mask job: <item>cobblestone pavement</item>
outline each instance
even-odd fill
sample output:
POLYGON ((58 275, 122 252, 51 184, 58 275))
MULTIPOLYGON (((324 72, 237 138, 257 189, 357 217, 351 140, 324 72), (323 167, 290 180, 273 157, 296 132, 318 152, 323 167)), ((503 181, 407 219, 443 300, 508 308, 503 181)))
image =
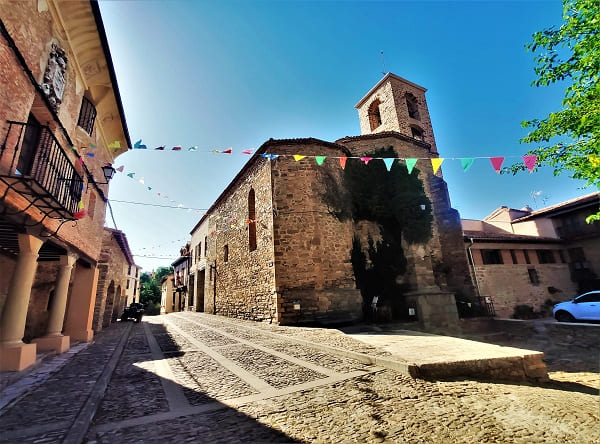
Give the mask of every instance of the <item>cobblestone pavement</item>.
POLYGON ((497 442, 600 443, 600 398, 587 379, 569 369, 563 372, 556 365, 556 379, 538 385, 467 380, 431 381, 417 379, 323 351, 320 344, 371 355, 386 356, 386 352, 354 340, 334 329, 299 328, 272 326, 196 313, 181 313, 147 318, 142 324, 118 323, 98 335, 96 341, 31 392, 15 400, 0 411, 0 442, 40 443, 51 442, 129 443, 138 442, 286 442, 361 443, 365 442, 448 443, 497 442), (91 412, 86 422, 84 412, 91 412))

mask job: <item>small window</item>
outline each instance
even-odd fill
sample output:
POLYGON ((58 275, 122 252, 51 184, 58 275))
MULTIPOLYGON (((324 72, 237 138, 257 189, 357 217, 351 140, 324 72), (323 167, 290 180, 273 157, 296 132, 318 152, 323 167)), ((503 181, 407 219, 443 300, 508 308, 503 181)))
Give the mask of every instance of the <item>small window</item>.
MULTIPOLYGON (((136 295, 137 285, 136 281, 135 283, 134 281, 133 294, 135 296, 136 295)), ((135 302, 135 298, 134 297, 134 302, 135 302)))
POLYGON ((529 268, 528 271, 529 278, 531 283, 534 285, 539 285, 539 278, 538 274, 536 270, 532 268, 529 268))
POLYGON ((406 96, 406 100, 408 111, 409 117, 420 121, 420 117, 418 107, 418 102, 416 98, 416 97, 409 93, 406 96))
POLYGON ((567 263, 563 250, 557 250, 561 263, 567 263))
POLYGON ((132 266, 130 264, 128 267, 128 275, 131 275, 131 270, 132 266))
POLYGON ((536 250, 536 251, 538 258, 540 264, 545 264, 556 263, 555 258, 552 250, 536 250))
POLYGON ((412 137, 415 139, 422 141, 424 140, 423 131, 420 129, 415 127, 411 127, 412 137))
POLYGON ((223 255, 224 259, 224 262, 227 263, 229 258, 229 249, 227 244, 225 245, 224 246, 224 251, 223 255))
POLYGON ((518 264, 518 262, 515 251, 515 250, 510 249, 510 253, 513 265, 514 264, 518 264))
POLYGON ((526 264, 531 264, 531 263, 529 255, 528 250, 523 250, 526 262, 526 264))
POLYGON ((255 201, 255 190, 251 189, 248 196, 248 216, 249 224, 248 222, 249 242, 249 251, 255 251, 257 248, 256 216, 255 201))
POLYGON ((373 102, 372 102, 368 109, 368 116, 370 124, 371 130, 375 130, 377 127, 381 126, 382 122, 379 106, 382 103, 377 99, 373 102))
POLYGON ((85 97, 83 97, 78 122, 78 126, 80 127, 90 135, 92 134, 95 121, 96 117, 96 110, 92 102, 85 97))
POLYGON ((502 256, 500 250, 481 250, 482 257, 483 261, 483 264, 503 264, 502 256))
POLYGON ((130 285, 130 279, 128 279, 127 278, 126 289, 129 289, 130 285))
POLYGON ((208 256, 207 255, 207 253, 208 247, 207 249, 208 238, 209 237, 205 236, 204 241, 204 257, 208 256))

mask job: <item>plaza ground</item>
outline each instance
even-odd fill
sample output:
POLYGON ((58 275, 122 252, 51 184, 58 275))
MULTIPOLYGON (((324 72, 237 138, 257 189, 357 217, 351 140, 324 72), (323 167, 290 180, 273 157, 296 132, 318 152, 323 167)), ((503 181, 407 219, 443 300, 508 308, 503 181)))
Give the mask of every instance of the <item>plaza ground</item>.
POLYGON ((600 412, 598 350, 561 350, 559 345, 545 349, 550 380, 545 382, 462 379, 445 380, 413 378, 397 371, 328 352, 322 345, 363 355, 390 359, 390 352, 358 340, 338 330, 267 325, 199 313, 181 313, 145 318, 143 323, 117 323, 99 334, 90 346, 81 345, 68 355, 51 358, 18 380, 4 377, 4 388, 0 395, 0 442, 40 443, 61 442, 234 442, 453 442, 553 442, 600 443, 600 412))

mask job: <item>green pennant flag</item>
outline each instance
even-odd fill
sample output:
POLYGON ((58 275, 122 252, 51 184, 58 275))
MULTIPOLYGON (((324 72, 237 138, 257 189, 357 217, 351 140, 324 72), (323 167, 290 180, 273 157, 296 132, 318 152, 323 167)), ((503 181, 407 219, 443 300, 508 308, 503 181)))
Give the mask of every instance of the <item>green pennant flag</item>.
POLYGON ((413 169, 416 164, 418 160, 417 158, 406 158, 405 161, 408 172, 408 174, 411 174, 413 169))
POLYGON ((128 173, 127 176, 131 178, 134 178, 134 174, 136 173, 128 173))
POLYGON ((465 172, 467 172, 470 168, 474 162, 475 159, 473 158, 461 158, 461 164, 464 171, 465 172))
POLYGON ((323 163, 326 157, 327 156, 315 156, 315 160, 317 164, 317 165, 321 166, 323 163))

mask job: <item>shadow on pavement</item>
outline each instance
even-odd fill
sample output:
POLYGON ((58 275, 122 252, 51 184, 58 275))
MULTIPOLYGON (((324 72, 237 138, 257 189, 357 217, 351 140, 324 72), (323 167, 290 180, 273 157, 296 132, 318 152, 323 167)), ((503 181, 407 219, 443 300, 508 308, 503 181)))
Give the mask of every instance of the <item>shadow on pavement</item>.
POLYGON ((179 342, 186 343, 175 333, 169 332, 162 323, 148 323, 152 335, 156 340, 164 356, 168 360, 177 381, 186 381, 186 385, 173 381, 167 381, 182 393, 189 405, 183 407, 179 405, 171 406, 163 388, 166 380, 154 371, 154 360, 142 323, 134 326, 112 378, 94 417, 85 442, 111 443, 183 441, 221 443, 275 442, 290 443, 300 442, 219 401, 201 387, 204 381, 198 379, 193 370, 182 364, 187 355, 201 356, 202 361, 211 358, 199 352, 182 349, 179 342))

